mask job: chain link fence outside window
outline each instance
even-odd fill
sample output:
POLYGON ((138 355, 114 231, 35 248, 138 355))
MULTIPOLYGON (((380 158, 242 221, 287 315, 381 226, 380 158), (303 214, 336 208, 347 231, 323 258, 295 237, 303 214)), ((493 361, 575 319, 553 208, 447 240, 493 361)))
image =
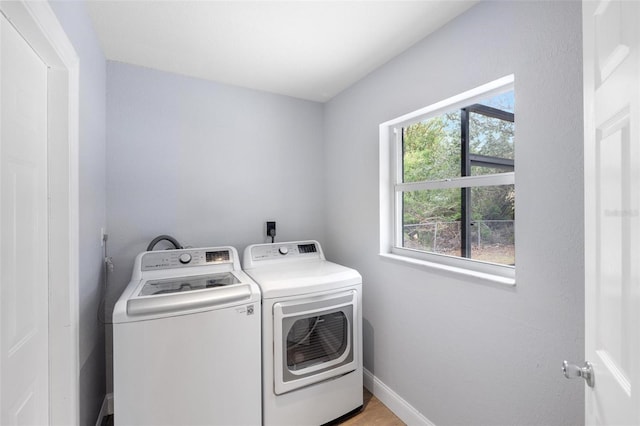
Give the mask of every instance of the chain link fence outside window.
MULTIPOLYGON (((514 220, 483 220, 471 222, 471 237, 472 259, 515 266, 515 255, 514 220)), ((455 256, 460 256, 461 248, 461 221, 435 221, 417 224, 403 225, 404 247, 419 250, 440 254, 455 256)))

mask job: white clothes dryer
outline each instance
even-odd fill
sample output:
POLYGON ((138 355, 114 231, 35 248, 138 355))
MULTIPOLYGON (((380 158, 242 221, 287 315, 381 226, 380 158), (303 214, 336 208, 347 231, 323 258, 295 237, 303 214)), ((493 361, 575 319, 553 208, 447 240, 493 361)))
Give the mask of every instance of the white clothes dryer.
POLYGON ((114 421, 116 425, 259 425, 261 421, 261 308, 259 287, 241 269, 237 251, 233 246, 144 252, 137 256, 131 280, 116 304, 113 312, 114 378, 114 421))
POLYGON ((263 349, 263 422, 264 426, 279 425, 321 425, 360 409, 363 404, 362 337, 362 315, 361 306, 362 278, 356 270, 327 261, 317 240, 253 245, 246 248, 243 260, 244 271, 259 284, 262 293, 263 349))

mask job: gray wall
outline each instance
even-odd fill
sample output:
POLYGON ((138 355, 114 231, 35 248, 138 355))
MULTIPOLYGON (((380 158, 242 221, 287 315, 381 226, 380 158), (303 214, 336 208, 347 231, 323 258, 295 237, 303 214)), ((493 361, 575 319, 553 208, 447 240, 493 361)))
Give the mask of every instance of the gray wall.
POLYGON ((199 246, 233 245, 242 253, 245 246, 266 241, 266 220, 277 220, 277 241, 312 238, 324 240, 324 182, 323 119, 322 104, 250 90, 109 61, 107 67, 107 165, 107 191, 109 242, 116 269, 110 279, 110 297, 109 310, 129 280, 134 259, 156 235, 170 234, 184 245, 199 246))
POLYGON ((576 1, 536 2, 483 2, 334 98, 325 106, 326 251, 333 260, 358 268, 364 277, 364 366, 436 425, 538 425, 583 424, 583 384, 564 380, 559 369, 563 359, 582 359, 584 346, 582 120, 581 8, 576 1), (515 73, 516 121, 517 261, 516 288, 478 284, 471 279, 441 274, 380 259, 379 252, 378 124, 511 73, 515 73))
POLYGON ((104 327, 97 319, 97 312, 103 292, 102 266, 103 254, 100 238, 100 229, 106 226, 105 116, 106 62, 88 15, 85 2, 52 1, 51 6, 71 41, 80 59, 79 182, 79 221, 80 225, 79 236, 79 312, 80 316, 79 333, 80 385, 80 425, 94 425, 105 394, 105 350, 104 327))
POLYGON ((265 221, 277 220, 277 240, 313 238, 322 239, 324 234, 323 203, 323 172, 324 168, 322 104, 167 73, 108 60, 107 73, 107 139, 107 190, 109 242, 116 266, 110 285, 117 296, 129 281, 134 258, 158 234, 171 234, 183 244, 192 246, 233 245, 241 252, 248 244, 265 242, 265 221))

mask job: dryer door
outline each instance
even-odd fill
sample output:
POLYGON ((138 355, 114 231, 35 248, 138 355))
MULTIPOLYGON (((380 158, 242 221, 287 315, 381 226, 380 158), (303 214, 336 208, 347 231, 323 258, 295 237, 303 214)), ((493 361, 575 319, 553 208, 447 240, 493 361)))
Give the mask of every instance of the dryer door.
POLYGON ((356 345, 359 340, 355 335, 354 320, 359 308, 355 290, 345 292, 288 301, 274 304, 274 389, 276 394, 280 394, 355 370, 357 366, 356 345))

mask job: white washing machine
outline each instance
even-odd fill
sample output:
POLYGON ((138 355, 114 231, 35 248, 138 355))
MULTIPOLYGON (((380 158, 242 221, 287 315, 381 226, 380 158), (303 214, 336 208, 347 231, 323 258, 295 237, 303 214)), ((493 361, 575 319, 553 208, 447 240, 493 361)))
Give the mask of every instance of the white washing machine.
POLYGON ((261 303, 259 287, 241 269, 237 251, 233 246, 144 252, 137 256, 131 281, 117 302, 113 313, 114 377, 114 420, 116 425, 259 425, 261 420, 261 303))
POLYGON ((259 284, 262 293, 263 349, 263 422, 264 426, 277 425, 320 425, 360 409, 363 405, 362 324, 361 302, 362 278, 357 271, 325 260, 320 244, 315 241, 251 245, 245 249, 242 268, 259 284))

